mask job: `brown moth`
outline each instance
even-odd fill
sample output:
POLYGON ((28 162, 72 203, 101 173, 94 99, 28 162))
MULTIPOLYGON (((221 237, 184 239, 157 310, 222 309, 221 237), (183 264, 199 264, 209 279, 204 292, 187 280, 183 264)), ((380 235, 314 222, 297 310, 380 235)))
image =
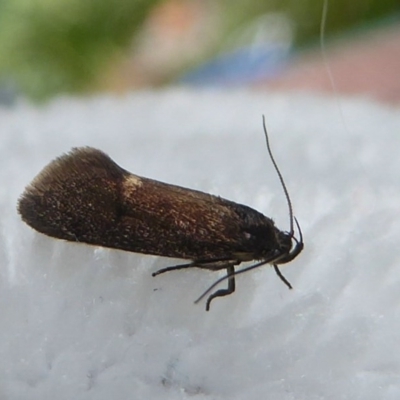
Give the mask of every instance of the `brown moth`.
POLYGON ((200 300, 224 279, 228 279, 228 287, 212 293, 207 300, 205 310, 209 310, 211 301, 215 298, 233 293, 235 289, 235 276, 246 271, 268 264, 273 265, 276 272, 290 289, 290 285, 279 271, 278 264, 290 263, 302 250, 304 245, 300 228, 295 218, 299 233, 299 240, 294 236, 292 207, 287 190, 270 149, 265 123, 263 118, 267 147, 272 161, 280 179, 287 199, 290 215, 290 229, 288 233, 279 230, 271 219, 251 208, 216 196, 134 175, 119 166, 107 155, 101 151, 90 147, 75 148, 48 164, 34 179, 19 199, 18 210, 23 220, 34 229, 51 237, 133 252, 192 260, 188 263, 165 268, 153 273, 153 277, 168 271, 194 267, 215 271, 225 269, 227 274, 212 285, 196 302, 200 300), (235 266, 254 259, 260 262, 235 272, 235 266))

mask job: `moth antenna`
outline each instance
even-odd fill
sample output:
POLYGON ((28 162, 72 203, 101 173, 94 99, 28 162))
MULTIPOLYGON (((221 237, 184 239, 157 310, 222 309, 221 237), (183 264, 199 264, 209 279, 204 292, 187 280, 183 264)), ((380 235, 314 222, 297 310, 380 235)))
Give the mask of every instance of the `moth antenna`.
POLYGON ((262 116, 263 120, 263 126, 266 140, 267 148, 270 158, 277 173, 286 197, 288 205, 289 210, 290 222, 290 236, 293 236, 294 232, 293 213, 293 211, 292 206, 289 194, 285 184, 281 173, 273 156, 270 145, 269 140, 269 139, 266 127, 265 117, 264 115, 262 116))

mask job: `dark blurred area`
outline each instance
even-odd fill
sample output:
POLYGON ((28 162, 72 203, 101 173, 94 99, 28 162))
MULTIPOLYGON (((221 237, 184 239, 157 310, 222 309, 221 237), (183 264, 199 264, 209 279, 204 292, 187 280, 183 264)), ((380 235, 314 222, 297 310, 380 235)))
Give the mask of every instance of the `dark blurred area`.
MULTIPOLYGON (((278 84, 289 70, 291 74, 292 86, 296 88, 296 79, 293 80, 293 66, 304 66, 303 54, 307 54, 314 49, 321 56, 320 33, 324 2, 320 0, 211 0, 116 0, 110 1, 78 0, 0 0, 0 102, 11 102, 17 93, 35 100, 44 100, 60 94, 84 94, 108 91, 119 93, 140 88, 157 87, 173 83, 202 86, 209 85, 227 86, 242 85, 267 87, 269 82, 276 82, 271 87, 285 87, 285 82, 278 84)), ((328 2, 327 18, 325 22, 325 41, 328 50, 330 43, 345 47, 355 39, 358 44, 365 36, 370 42, 369 32, 377 28, 395 30, 400 38, 400 6, 398 0, 336 0, 328 2)), ((400 46, 398 38, 390 54, 395 55, 393 63, 399 66, 400 58, 396 51, 400 46)))

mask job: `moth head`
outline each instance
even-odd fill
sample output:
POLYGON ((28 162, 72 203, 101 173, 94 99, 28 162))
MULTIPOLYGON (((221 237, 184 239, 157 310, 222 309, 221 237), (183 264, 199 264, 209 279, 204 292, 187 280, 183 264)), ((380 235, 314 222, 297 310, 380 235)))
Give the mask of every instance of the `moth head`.
POLYGON ((281 255, 290 253, 290 251, 292 247, 292 236, 289 232, 285 232, 278 230, 276 237, 278 245, 278 250, 281 255))
POLYGON ((279 253, 273 261, 274 264, 283 264, 287 263, 291 261, 300 254, 304 247, 303 238, 302 233, 300 227, 296 218, 294 218, 299 232, 299 238, 297 239, 294 235, 294 231, 289 232, 277 231, 278 253, 279 253))

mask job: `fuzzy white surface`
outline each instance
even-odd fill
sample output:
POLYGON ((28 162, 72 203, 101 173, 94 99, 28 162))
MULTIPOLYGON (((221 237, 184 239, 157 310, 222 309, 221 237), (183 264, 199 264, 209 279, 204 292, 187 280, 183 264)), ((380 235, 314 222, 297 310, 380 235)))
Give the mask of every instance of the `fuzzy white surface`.
POLYGON ((11 109, 0 109, 1 240, 0 245, 0 399, 83 399, 214 399, 305 399, 400 399, 400 258, 398 249, 400 234, 400 110, 360 99, 336 99, 307 94, 257 94, 249 92, 188 91, 176 90, 137 93, 123 98, 60 99, 40 109, 21 103, 11 109), (16 203, 25 186, 52 159, 74 146, 89 145, 105 150, 120 166, 140 175, 212 193, 252 207, 273 218, 280 229, 288 230, 287 206, 281 188, 266 151, 260 115, 266 116, 272 147, 291 194, 293 205, 305 237, 305 252, 281 270, 295 288, 289 292, 269 266, 238 276, 235 294, 215 300, 207 314, 203 302, 194 306, 193 302, 220 274, 198 269, 173 272, 152 279, 151 272, 179 261, 70 243, 43 236, 25 225, 16 213, 16 203))

